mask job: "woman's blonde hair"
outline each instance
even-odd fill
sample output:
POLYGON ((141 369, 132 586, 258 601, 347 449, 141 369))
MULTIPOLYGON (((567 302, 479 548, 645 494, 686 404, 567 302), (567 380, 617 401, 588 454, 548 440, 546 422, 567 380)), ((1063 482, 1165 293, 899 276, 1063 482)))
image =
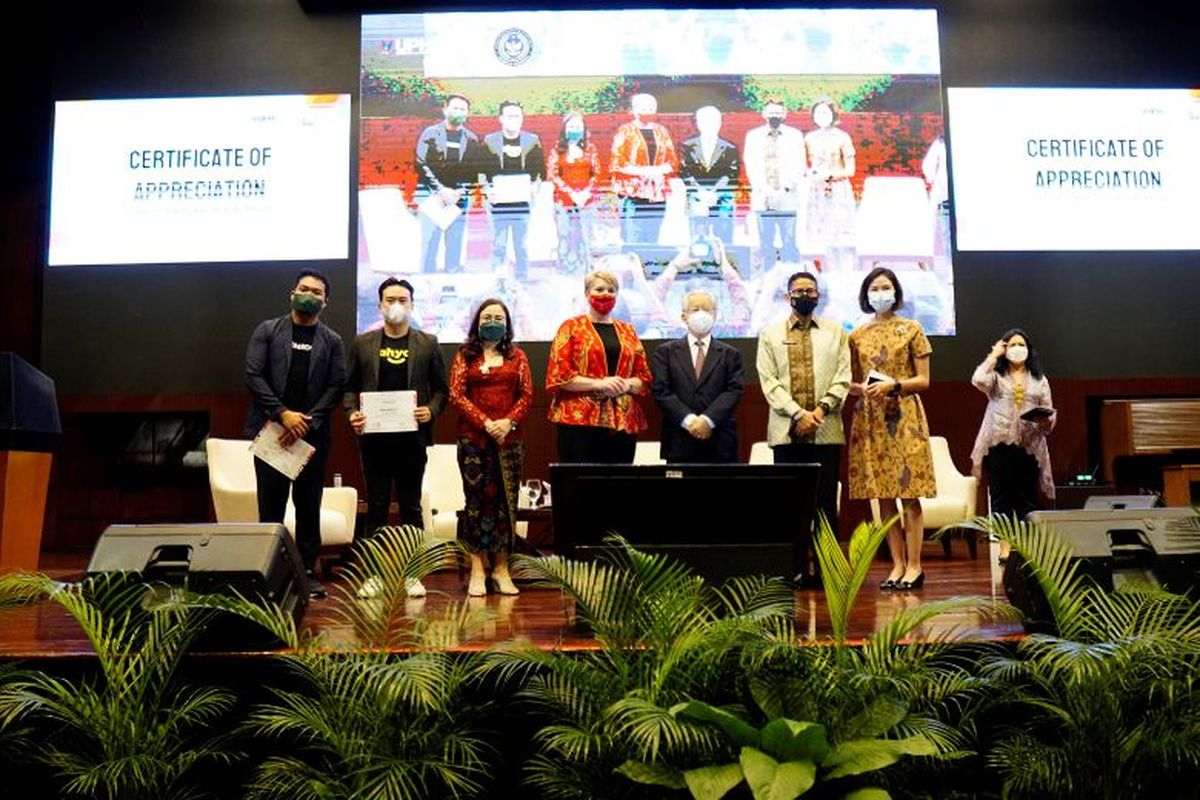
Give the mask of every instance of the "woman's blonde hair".
POLYGON ((602 281, 610 285, 615 291, 619 291, 619 282, 617 276, 610 271, 601 269, 590 272, 585 277, 585 293, 590 292, 593 285, 597 282, 602 281))

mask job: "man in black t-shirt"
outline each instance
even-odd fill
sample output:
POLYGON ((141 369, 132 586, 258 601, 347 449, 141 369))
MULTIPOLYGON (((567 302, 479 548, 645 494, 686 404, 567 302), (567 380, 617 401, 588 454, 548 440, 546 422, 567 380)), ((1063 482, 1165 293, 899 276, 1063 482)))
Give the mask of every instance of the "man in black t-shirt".
POLYGON ((291 313, 259 324, 253 334, 246 353, 246 384, 254 399, 246 426, 247 435, 256 436, 266 422, 274 420, 285 428, 281 441, 287 446, 302 438, 316 449, 313 457, 293 481, 260 459, 254 458, 259 516, 261 522, 283 522, 290 490, 296 510, 296 543, 308 574, 310 595, 324 596, 324 589, 315 578, 314 567, 320 547, 320 512, 325 465, 330 443, 328 416, 340 397, 345 377, 344 343, 338 334, 318 320, 329 299, 329 283, 323 274, 314 270, 302 270, 291 291, 291 313))
MULTIPOLYGON (((447 206, 453 205, 465 212, 469 203, 470 189, 476 179, 480 144, 478 136, 465 126, 469 111, 467 98, 452 93, 445 100, 442 121, 424 129, 418 137, 415 159, 419 182, 428 195, 437 197, 447 206)), ((435 272, 439 245, 445 239, 444 272, 460 273, 465 214, 460 214, 444 231, 423 216, 422 238, 424 243, 423 272, 435 272)))
MULTIPOLYGON (((433 423, 448 401, 448 389, 444 361, 436 337, 410 327, 414 290, 409 282, 392 277, 385 280, 379 287, 380 310, 384 320, 382 328, 360 334, 349 349, 347 369, 349 374, 344 404, 352 429, 359 436, 367 498, 367 535, 386 523, 394 483, 402 523, 424 527, 420 498, 426 459, 426 447, 433 443, 433 423), (366 417, 361 409, 360 394, 366 392, 415 390, 417 431, 400 433, 365 433, 366 417)), ((418 581, 408 584, 409 595, 420 596, 426 592, 418 581)))

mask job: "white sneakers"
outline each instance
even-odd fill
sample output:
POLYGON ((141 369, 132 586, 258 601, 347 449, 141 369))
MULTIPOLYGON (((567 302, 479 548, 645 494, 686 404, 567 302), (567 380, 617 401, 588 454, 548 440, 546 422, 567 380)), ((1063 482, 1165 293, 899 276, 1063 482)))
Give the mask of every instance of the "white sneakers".
MULTIPOLYGON (((377 576, 371 576, 365 580, 357 593, 357 597, 361 599, 371 599, 380 595, 383 589, 383 581, 377 576)), ((427 593, 426 589, 419 579, 407 579, 406 584, 406 590, 409 597, 425 597, 427 593)))

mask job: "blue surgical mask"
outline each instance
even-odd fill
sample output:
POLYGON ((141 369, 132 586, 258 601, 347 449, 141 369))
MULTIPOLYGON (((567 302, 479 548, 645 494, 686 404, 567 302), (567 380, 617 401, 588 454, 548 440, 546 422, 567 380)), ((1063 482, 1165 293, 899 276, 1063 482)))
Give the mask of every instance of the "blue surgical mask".
POLYGON ((884 313, 891 309, 895 302, 895 290, 887 289, 885 290, 872 290, 868 292, 868 304, 878 313, 884 313))
POLYGON ((565 131, 565 138, 568 143, 577 143, 581 141, 583 137, 583 130, 575 130, 569 129, 565 131))

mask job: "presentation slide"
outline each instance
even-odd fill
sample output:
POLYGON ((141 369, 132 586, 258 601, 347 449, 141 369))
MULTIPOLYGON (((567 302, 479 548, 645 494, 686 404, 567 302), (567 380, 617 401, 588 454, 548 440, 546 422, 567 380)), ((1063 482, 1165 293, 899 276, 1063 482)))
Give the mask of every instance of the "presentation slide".
POLYGON ((951 88, 947 89, 957 242, 959 251, 1091 251, 1200 250, 1200 229, 1195 220, 1200 201, 1200 89, 1014 88, 951 88))
POLYGON ((349 94, 68 101, 55 103, 48 263, 52 266, 339 259, 348 257, 351 105, 349 94))
POLYGON ((622 281, 615 315, 633 323, 645 339, 681 336, 680 299, 690 289, 710 290, 718 297, 717 335, 753 338, 764 325, 788 314, 785 279, 799 269, 819 273, 824 298, 817 312, 852 326, 863 318, 857 295, 864 274, 877 265, 898 271, 911 314, 932 334, 954 334, 955 319, 937 20, 935 10, 792 9, 640 10, 439 13, 368 15, 362 21, 362 114, 359 169, 358 328, 380 325, 376 286, 389 275, 404 277, 415 286, 415 322, 447 342, 462 341, 477 303, 496 296, 508 302, 520 340, 549 341, 562 321, 585 310, 583 277, 604 268, 622 281))

